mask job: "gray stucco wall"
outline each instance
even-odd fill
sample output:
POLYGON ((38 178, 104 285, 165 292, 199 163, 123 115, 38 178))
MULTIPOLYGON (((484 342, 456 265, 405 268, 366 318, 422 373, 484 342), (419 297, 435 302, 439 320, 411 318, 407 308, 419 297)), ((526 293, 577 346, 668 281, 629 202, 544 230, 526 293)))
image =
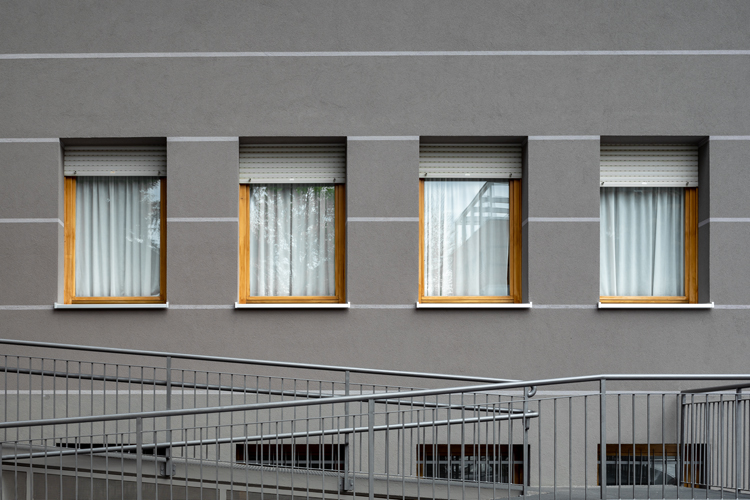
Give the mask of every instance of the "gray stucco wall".
MULTIPOLYGON (((596 311, 599 285, 599 224, 594 221, 537 221, 541 218, 599 218, 598 140, 537 140, 533 136, 693 136, 750 136, 750 55, 532 55, 306 55, 293 56, 77 58, 0 59, 0 138, 352 137, 348 142, 347 210, 349 218, 417 218, 418 136, 529 136, 524 184, 525 297, 535 305, 531 310, 417 310, 417 221, 350 221, 347 226, 347 284, 352 310, 233 310, 237 295, 237 223, 230 221, 168 222, 168 298, 172 309, 157 311, 52 311, 51 305, 62 298, 62 178, 58 142, 0 142, 0 333, 2 337, 286 360, 522 378, 613 372, 743 372, 747 367, 749 309, 596 311), (406 140, 358 140, 355 136, 412 136, 406 140), (226 306, 222 309, 182 309, 178 306, 226 306), (25 311, 3 306, 40 306, 25 311), (11 223, 5 219, 49 219, 11 223), (400 308, 361 308, 386 304, 400 308)), ((24 2, 8 7, 0 22, 2 54, 199 51, 750 50, 750 3, 739 1, 696 2, 604 1, 567 2, 547 0, 531 2, 267 2, 217 4, 153 2, 103 4, 24 2)), ((750 306, 750 267, 745 256, 750 240, 749 210, 750 140, 713 140, 704 147, 701 178, 701 299, 722 306, 750 306)), ((173 218, 237 218, 238 143, 234 141, 168 140, 168 217, 173 218)))

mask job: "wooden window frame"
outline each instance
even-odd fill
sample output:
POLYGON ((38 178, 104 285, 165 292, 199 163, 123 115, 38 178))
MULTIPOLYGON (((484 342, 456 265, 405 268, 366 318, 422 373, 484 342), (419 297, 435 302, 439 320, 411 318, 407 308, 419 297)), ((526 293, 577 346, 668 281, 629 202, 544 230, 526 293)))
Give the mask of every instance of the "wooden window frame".
POLYGON ((600 303, 625 304, 639 303, 658 304, 694 304, 698 302, 698 187, 693 187, 685 188, 684 212, 684 232, 685 236, 684 245, 684 287, 686 295, 682 296, 600 296, 600 303))
POLYGON ((425 179, 420 179, 419 184, 419 271, 418 290, 420 303, 522 303, 522 207, 521 203, 522 191, 521 179, 509 179, 509 292, 509 296, 425 296, 424 291, 424 274, 425 270, 424 261, 425 250, 424 233, 424 187, 425 179))
POLYGON ((239 304, 284 304, 307 303, 346 303, 345 276, 345 239, 346 223, 345 184, 334 184, 334 198, 335 290, 335 295, 331 296, 250 296, 250 236, 249 203, 250 184, 240 184, 239 189, 239 304))
POLYGON ((165 304, 167 291, 166 272, 166 241, 166 199, 167 193, 165 176, 160 178, 160 296, 145 296, 123 297, 112 296, 104 297, 81 297, 75 296, 75 248, 76 226, 76 191, 77 177, 65 177, 64 194, 64 304, 165 304))

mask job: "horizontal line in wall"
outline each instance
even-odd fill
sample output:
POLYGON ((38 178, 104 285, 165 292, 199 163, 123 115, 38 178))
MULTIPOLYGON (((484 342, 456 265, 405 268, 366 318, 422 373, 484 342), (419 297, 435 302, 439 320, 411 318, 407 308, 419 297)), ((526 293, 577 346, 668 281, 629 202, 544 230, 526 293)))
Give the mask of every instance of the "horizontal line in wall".
POLYGON ((594 304, 538 304, 534 306, 534 309, 596 309, 598 305, 594 304))
POLYGON ((419 217, 348 217, 346 222, 419 222, 419 217))
POLYGON ((600 222, 600 218, 596 217, 530 217, 526 220, 529 222, 600 222))
POLYGON ((192 310, 215 309, 234 309, 234 305, 226 305, 222 304, 216 305, 176 305, 170 304, 170 309, 187 309, 192 310))
POLYGON ((710 140, 727 141, 750 141, 750 136, 710 136, 709 138, 710 140))
POLYGON ((705 56, 750 56, 750 50, 736 49, 734 50, 530 50, 500 51, 494 50, 476 51, 318 51, 240 52, 131 52, 91 53, 22 53, 0 54, 0 60, 53 59, 107 59, 130 58, 254 58, 277 57, 407 57, 430 56, 684 56, 688 55, 705 56))
POLYGON ((0 223, 57 223, 64 227, 63 221, 57 218, 4 218, 0 219, 0 223))
POLYGON ((415 304, 353 304, 349 307, 352 309, 415 309, 415 304))
POLYGON ((699 223, 698 227, 701 227, 705 225, 710 223, 721 222, 736 222, 745 223, 750 222, 750 218, 709 218, 704 220, 699 223))
POLYGON ((596 141, 600 140, 600 136, 596 135, 582 135, 578 136, 568 135, 557 135, 559 136, 551 135, 547 135, 543 136, 529 136, 527 140, 596 140, 596 141))
POLYGON ((420 136, 350 136, 346 138, 351 141, 418 141, 420 136))
POLYGON ((3 310, 53 310, 53 305, 0 305, 0 311, 3 310))
POLYGON ((0 138, 0 143, 59 143, 59 138, 0 138))
POLYGON ((167 140, 169 142, 238 142, 239 138, 237 137, 168 137, 167 140))
MULTIPOLYGON (((415 309, 415 304, 351 304, 348 308, 355 309, 415 309)), ((539 304, 535 303, 532 309, 597 309, 597 304, 539 304)), ((168 309, 199 310, 235 309, 235 305, 226 305, 222 304, 214 305, 177 305, 169 304, 168 309)), ((0 311, 49 310, 53 309, 53 305, 0 305, 0 311)), ((713 309, 750 309, 750 305, 714 305, 713 309)))
POLYGON ((236 217, 168 217, 166 222, 239 222, 239 219, 236 217))

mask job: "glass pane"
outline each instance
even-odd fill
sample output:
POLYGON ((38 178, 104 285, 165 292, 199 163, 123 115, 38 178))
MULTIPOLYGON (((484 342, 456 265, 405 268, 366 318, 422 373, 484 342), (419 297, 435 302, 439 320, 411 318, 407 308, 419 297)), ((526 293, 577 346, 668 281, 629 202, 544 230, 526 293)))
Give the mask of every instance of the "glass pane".
POLYGON ((610 187, 601 189, 600 219, 600 295, 605 296, 684 296, 684 188, 668 187, 610 187))
POLYGON ((335 189, 334 185, 308 184, 273 184, 269 185, 250 185, 249 213, 250 229, 250 296, 335 296, 335 189))
POLYGON ((127 297, 158 296, 160 292, 160 226, 161 218, 160 181, 158 177, 94 177, 78 177, 76 182, 75 293, 77 297, 127 297))
POLYGON ((449 180, 426 180, 424 184, 424 292, 426 296, 509 296, 508 267, 509 239, 509 181, 449 180))

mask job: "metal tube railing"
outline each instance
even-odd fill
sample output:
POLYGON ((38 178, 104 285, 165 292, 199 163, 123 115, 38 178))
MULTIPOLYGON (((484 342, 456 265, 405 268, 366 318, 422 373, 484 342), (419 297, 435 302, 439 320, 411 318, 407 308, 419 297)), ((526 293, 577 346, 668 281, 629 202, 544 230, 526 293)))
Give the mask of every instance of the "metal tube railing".
POLYGON ((352 367, 330 365, 250 359, 168 352, 79 345, 31 341, 8 339, 0 339, 0 344, 45 348, 59 349, 139 356, 192 360, 262 366, 324 371, 343 372, 388 376, 475 382, 485 383, 502 382, 512 382, 517 380, 511 379, 493 378, 434 373, 352 367))
MULTIPOLYGON (((49 470, 58 474, 62 492, 64 474, 75 474, 77 492, 80 474, 82 491, 94 490, 95 470, 110 478, 110 464, 137 480, 138 497, 172 497, 175 484, 209 489, 230 499, 234 487, 266 495, 327 496, 343 491, 357 496, 479 498, 518 494, 570 498, 580 493, 583 499, 631 496, 650 498, 661 484, 661 496, 694 497, 699 488, 712 488, 734 498, 750 492, 749 398, 738 388, 750 386, 750 374, 611 374, 515 381, 446 375, 451 380, 492 382, 435 389, 420 389, 350 382, 347 368, 342 382, 179 369, 173 366, 171 353, 153 353, 165 358, 165 368, 83 362, 24 357, 5 369, 5 383, 6 421, 0 424, 6 435, 0 442, 5 468, 29 470, 29 485, 47 488, 49 470), (723 381, 734 384, 686 391, 613 391, 614 382, 723 381), (569 386, 597 382, 598 390, 565 394, 557 390, 534 395, 536 388, 569 386), (60 387, 78 409, 78 416, 67 416, 68 399, 54 401, 60 387), (17 394, 13 411, 8 413, 8 389, 17 394), (65 404, 64 418, 53 412, 59 402, 65 404), (165 472, 178 464, 178 476, 165 472), (327 482, 332 475, 337 479, 334 488, 327 482), (122 400, 118 391, 128 384, 122 400), (711 394, 710 389, 734 392, 711 394), (168 493, 156 491, 168 484, 168 493)), ((325 365, 268 362, 263 365, 323 370, 325 365)), ((221 362, 258 361, 186 355, 184 359, 221 362)), ((93 348, 98 351, 141 356, 145 351, 93 348)), ((376 375, 418 376, 422 373, 374 370, 376 375)), ((19 341, 52 349, 59 344, 19 341)), ((371 373, 370 369, 354 369, 352 373, 371 373)))
POLYGON ((40 419, 17 422, 0 422, 0 429, 46 425, 57 425, 122 420, 143 417, 149 418, 168 417, 249 410, 274 409, 342 403, 395 398, 408 398, 474 392, 494 391, 532 386, 565 385, 586 382, 601 382, 605 380, 634 381, 722 380, 750 379, 750 374, 672 374, 652 375, 630 374, 611 374, 605 375, 584 376, 502 383, 435 389, 427 389, 371 395, 355 395, 324 398, 313 400, 294 400, 229 406, 166 410, 95 416, 87 416, 50 419, 40 419))

